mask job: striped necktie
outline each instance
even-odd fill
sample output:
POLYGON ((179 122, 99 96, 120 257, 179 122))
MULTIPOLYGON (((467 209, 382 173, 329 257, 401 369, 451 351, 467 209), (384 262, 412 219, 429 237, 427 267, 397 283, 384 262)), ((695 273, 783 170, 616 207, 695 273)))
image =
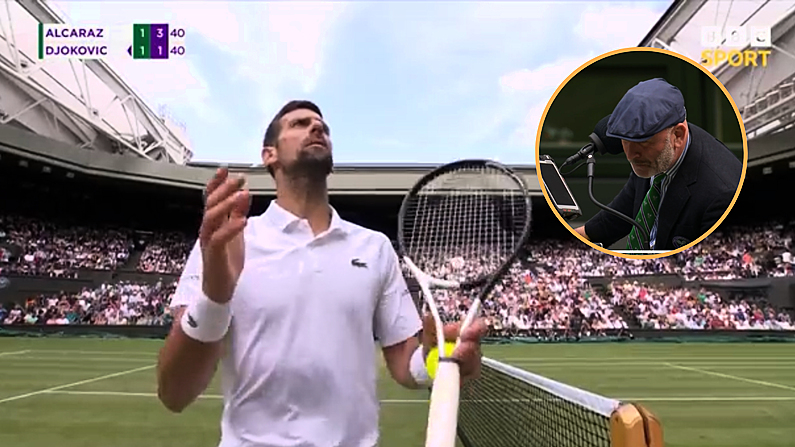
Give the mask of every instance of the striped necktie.
MULTIPOLYGON (((662 193, 661 186, 666 176, 665 172, 655 176, 652 184, 643 201, 635 220, 643 228, 646 235, 650 235, 651 229, 655 222, 658 214, 662 193)), ((642 242, 641 236, 637 232, 637 228, 633 226, 627 241, 627 249, 633 250, 648 249, 652 248, 642 242)))

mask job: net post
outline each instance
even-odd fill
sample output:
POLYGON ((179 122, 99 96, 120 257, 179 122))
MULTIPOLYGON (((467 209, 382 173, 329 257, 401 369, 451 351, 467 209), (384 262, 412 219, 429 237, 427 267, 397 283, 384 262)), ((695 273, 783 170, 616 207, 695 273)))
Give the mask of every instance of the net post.
POLYGON ((612 414, 610 420, 611 447, 664 447, 662 428, 661 424, 658 418, 645 408, 639 404, 627 403, 622 403, 612 414))

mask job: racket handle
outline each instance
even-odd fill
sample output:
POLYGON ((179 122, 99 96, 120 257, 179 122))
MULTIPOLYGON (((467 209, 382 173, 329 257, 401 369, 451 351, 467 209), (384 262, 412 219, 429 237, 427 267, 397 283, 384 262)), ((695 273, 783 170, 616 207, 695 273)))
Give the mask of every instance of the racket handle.
POLYGON ((458 411, 460 392, 460 373, 458 364, 450 361, 442 361, 438 365, 431 393, 426 440, 425 447, 455 447, 456 443, 458 411))

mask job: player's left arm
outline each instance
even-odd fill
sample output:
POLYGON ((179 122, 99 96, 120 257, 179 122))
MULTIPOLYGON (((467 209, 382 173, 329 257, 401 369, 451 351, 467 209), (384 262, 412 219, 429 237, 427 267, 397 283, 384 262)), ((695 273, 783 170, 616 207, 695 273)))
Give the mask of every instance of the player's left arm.
POLYGON ((374 318, 374 326, 375 334, 381 345, 384 358, 390 374, 395 381, 406 388, 414 389, 421 388, 426 385, 415 380, 411 366, 413 357, 415 364, 419 361, 416 356, 422 356, 419 360, 424 360, 428 353, 421 349, 417 335, 422 327, 422 322, 401 270, 397 255, 386 237, 384 237, 379 252, 379 266, 382 277, 382 286, 377 301, 374 318))

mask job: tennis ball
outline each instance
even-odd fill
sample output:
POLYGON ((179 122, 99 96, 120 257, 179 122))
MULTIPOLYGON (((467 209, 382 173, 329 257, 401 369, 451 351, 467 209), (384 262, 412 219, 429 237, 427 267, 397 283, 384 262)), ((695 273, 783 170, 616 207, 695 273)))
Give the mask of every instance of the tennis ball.
MULTIPOLYGON (((437 369, 439 361, 438 348, 434 346, 429 352, 426 361, 426 368, 431 379, 435 378, 436 369, 437 369)), ((450 357, 453 352, 456 345, 455 342, 445 342, 445 356, 450 357)))

